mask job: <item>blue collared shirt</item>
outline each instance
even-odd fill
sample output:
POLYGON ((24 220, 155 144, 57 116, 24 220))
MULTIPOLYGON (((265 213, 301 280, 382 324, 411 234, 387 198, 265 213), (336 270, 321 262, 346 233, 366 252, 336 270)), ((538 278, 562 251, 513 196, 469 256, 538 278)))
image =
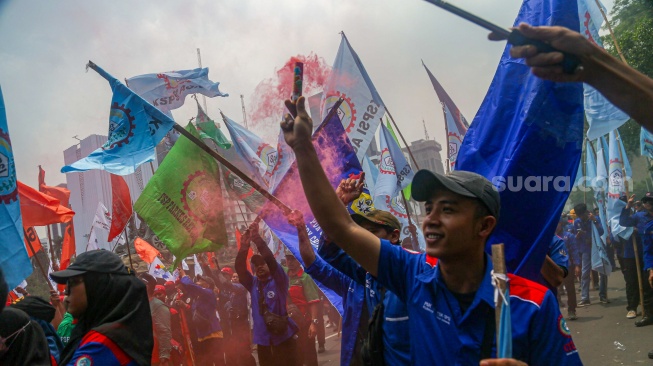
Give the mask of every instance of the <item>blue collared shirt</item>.
POLYGON ((298 331, 298 328, 289 316, 288 321, 288 326, 286 332, 282 334, 272 334, 267 329, 263 317, 259 308, 259 292, 258 287, 262 285, 262 293, 264 297, 264 302, 267 307, 268 311, 281 316, 287 316, 287 312, 286 305, 288 297, 289 279, 281 265, 277 265, 275 270, 270 273, 270 279, 265 282, 261 282, 256 276, 252 276, 252 284, 251 288, 245 286, 251 295, 251 301, 253 324, 253 343, 265 346, 276 346, 289 339, 298 331))
POLYGON ((315 260, 310 266, 306 268, 306 273, 342 297, 343 307, 344 310, 342 322, 341 357, 340 365, 350 365, 356 349, 357 337, 358 329, 362 322, 365 326, 368 321, 367 317, 362 318, 363 308, 365 300, 365 287, 360 285, 326 262, 321 257, 316 256, 315 260))
MULTIPOLYGON (((438 265, 433 265, 426 254, 416 255, 382 240, 381 244, 378 281, 405 301, 408 307, 411 338, 411 363, 418 365, 472 365, 480 363, 481 347, 488 316, 494 318, 494 289, 491 283, 492 260, 487 255, 485 275, 472 303, 465 313, 461 312, 458 301, 443 282, 438 265)), ((512 319, 513 357, 533 365, 582 365, 564 318, 560 313, 556 299, 545 287, 519 277, 510 275, 510 306, 512 319)))
POLYGON ((589 219, 584 221, 578 217, 574 222, 574 234, 578 233, 579 229, 583 231, 576 238, 576 243, 579 253, 591 253, 592 243, 592 229, 590 225, 593 224, 595 225, 598 231, 599 235, 603 235, 604 231, 602 225, 598 220, 595 222, 589 219))
MULTIPOLYGON (((407 307, 392 291, 386 291, 384 297, 383 343, 384 347, 384 359, 387 365, 410 365, 410 358, 411 336, 408 326, 409 319, 407 307)), ((380 300, 382 287, 376 279, 368 273, 341 249, 332 243, 321 243, 318 253, 330 264, 365 288, 365 297, 368 310, 368 314, 372 314, 380 300)))

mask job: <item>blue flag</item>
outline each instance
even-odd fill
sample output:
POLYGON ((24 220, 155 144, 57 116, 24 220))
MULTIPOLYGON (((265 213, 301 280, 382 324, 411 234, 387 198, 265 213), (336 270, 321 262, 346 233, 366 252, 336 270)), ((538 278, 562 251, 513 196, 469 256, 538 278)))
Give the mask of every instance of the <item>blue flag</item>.
POLYGON ((641 155, 649 158, 653 158, 653 135, 647 130, 643 127, 641 127, 640 136, 640 147, 641 155))
MULTIPOLYGON (((313 143, 323 168, 332 185, 335 189, 343 178, 360 173, 362 169, 355 152, 339 119, 337 113, 333 113, 331 118, 323 123, 315 132, 313 136, 313 143)), ((283 202, 303 213, 309 238, 312 246, 316 249, 323 231, 313 216, 305 196, 299 188, 301 183, 296 163, 294 163, 283 178, 273 194, 283 202)), ((303 263, 299 251, 296 227, 290 225, 282 211, 269 201, 259 213, 261 217, 278 237, 299 261, 303 263)), ((342 313, 342 300, 338 295, 318 282, 315 281, 334 306, 342 313)))
POLYGON ((367 151, 382 117, 385 113, 385 107, 382 100, 365 69, 360 59, 349 43, 344 33, 341 33, 342 38, 332 71, 325 85, 321 105, 321 117, 325 118, 336 102, 343 99, 338 110, 339 116, 360 161, 367 151))
POLYGON ((0 267, 3 271, 8 286, 11 290, 16 287, 32 273, 32 266, 25 248, 22 221, 18 194, 16 172, 6 116, 3 95, 0 87, 0 237, 2 238, 0 248, 0 267))
POLYGON ((263 139, 222 114, 223 119, 231 137, 236 151, 247 163, 248 161, 252 171, 259 173, 254 178, 260 183, 270 190, 274 190, 295 159, 294 153, 284 140, 282 130, 279 135, 277 146, 272 146, 266 143, 263 139))
POLYGON ((622 201, 620 197, 626 194, 626 185, 628 180, 632 183, 630 168, 627 158, 623 148, 621 138, 618 138, 618 131, 614 130, 609 132, 609 153, 608 180, 609 184, 606 201, 607 211, 607 216, 611 229, 612 236, 618 235, 624 239, 629 239, 633 232, 633 228, 619 225, 619 220, 622 209, 626 206, 626 202, 622 201))
POLYGON ((79 172, 96 169, 104 170, 116 175, 128 175, 134 173, 138 166, 155 158, 155 147, 175 124, 174 120, 147 102, 115 78, 90 61, 88 66, 97 72, 109 82, 113 92, 113 96, 110 109, 108 141, 100 148, 96 150, 86 157, 68 166, 64 166, 61 170, 62 173, 79 172))
MULTIPOLYGON (((476 172, 488 178, 500 190, 501 204, 500 220, 487 244, 488 253, 491 244, 504 243, 507 269, 509 273, 514 273, 530 279, 537 278, 564 205, 576 176, 582 149, 583 127, 583 102, 582 85, 577 83, 556 83, 535 77, 521 59, 510 58, 508 45, 502 56, 494 78, 483 102, 463 141, 456 165, 456 169, 476 172)), ((523 22, 535 25, 563 26, 578 31, 579 25, 576 1, 550 0, 525 0, 514 25, 523 22)))
MULTIPOLYGON (((589 127, 587 133, 588 139, 593 140, 619 127, 629 120, 629 116, 611 103, 599 92, 591 86, 584 84, 584 98, 585 112, 589 127)), ((599 34, 599 30, 603 23, 602 11, 607 12, 604 6, 597 0, 577 0, 580 23, 580 32, 591 42, 602 48, 604 48, 599 34)))

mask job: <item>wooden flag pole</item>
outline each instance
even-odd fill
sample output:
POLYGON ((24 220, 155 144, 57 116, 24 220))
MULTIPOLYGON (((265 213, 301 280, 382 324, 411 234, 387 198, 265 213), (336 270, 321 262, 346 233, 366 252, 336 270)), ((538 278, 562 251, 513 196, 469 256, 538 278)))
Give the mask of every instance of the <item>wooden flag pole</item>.
POLYGON ((403 136, 394 119, 389 111, 386 106, 386 112, 390 118, 394 126, 401 138, 415 166, 415 169, 418 170, 420 169, 418 164, 412 153, 412 152, 407 142, 403 136))
MULTIPOLYGON (((492 254, 493 273, 500 275, 496 277, 498 290, 504 295, 507 287, 506 277, 507 273, 505 262, 504 244, 495 244, 491 246, 492 254)), ((500 332, 500 321, 504 303, 501 295, 497 298, 495 310, 496 332, 497 354, 501 348, 500 339, 501 341, 500 332)))
MULTIPOLYGON (((644 306, 643 285, 642 272, 638 250, 637 242, 634 237, 634 232, 629 239, 632 242, 634 251, 638 281, 639 289, 640 300, 640 304, 642 307, 642 317, 646 316, 646 310, 644 306)), ((624 185, 624 189, 626 194, 628 200, 630 196, 628 184, 626 178, 625 166, 625 162, 623 157, 622 148, 623 144, 619 133, 617 129, 615 129, 616 138, 619 142, 619 146, 618 146, 621 163, 622 177, 624 185)))
POLYGON ((52 264, 54 264, 55 263, 55 259, 54 248, 51 234, 50 225, 46 225, 47 229, 47 236, 50 249, 50 259, 52 264))
POLYGON ((621 60, 627 65, 629 65, 628 64, 617 41, 612 28, 606 14, 605 13, 599 0, 595 0, 596 4, 600 11, 604 19, 616 49, 621 60))
MULTIPOLYGON (((409 224, 409 225, 413 225, 412 222, 410 212, 407 201, 404 195, 403 191, 401 191, 401 196, 405 207, 409 224)), ((410 231, 412 242, 412 249, 416 251, 419 251, 419 243, 417 239, 417 237, 413 231, 409 229, 410 231)))
POLYGON ((177 123, 172 127, 214 158, 228 169, 238 176, 238 177, 258 191, 265 197, 279 207, 287 215, 291 210, 291 209, 261 186, 216 152, 210 148, 202 141, 194 136, 179 125, 177 123))
POLYGON ((45 271, 43 266, 38 257, 36 252, 35 252, 33 247, 30 241, 26 239, 26 242, 28 245, 33 254, 33 257, 36 261, 38 267, 43 276, 46 280, 46 284, 47 283, 50 290, 54 290, 54 289, 45 271))
POLYGON ((134 270, 134 269, 131 256, 130 245, 129 240, 127 237, 126 230, 126 226, 123 230, 123 231, 125 238, 127 249, 129 260, 130 266, 132 270, 133 272, 134 270))

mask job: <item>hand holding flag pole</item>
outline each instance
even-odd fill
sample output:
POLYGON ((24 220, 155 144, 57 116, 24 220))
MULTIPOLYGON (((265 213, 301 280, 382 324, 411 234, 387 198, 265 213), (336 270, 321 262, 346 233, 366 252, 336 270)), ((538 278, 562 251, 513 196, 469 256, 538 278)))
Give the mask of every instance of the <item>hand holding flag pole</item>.
POLYGON ((490 40, 507 40, 510 44, 515 46, 532 45, 541 53, 560 52, 563 54, 564 58, 561 64, 564 72, 567 74, 573 74, 583 69, 579 59, 574 55, 561 51, 542 41, 526 37, 523 33, 516 29, 509 30, 499 26, 442 0, 424 0, 430 3, 454 14, 459 16, 492 32, 490 40))

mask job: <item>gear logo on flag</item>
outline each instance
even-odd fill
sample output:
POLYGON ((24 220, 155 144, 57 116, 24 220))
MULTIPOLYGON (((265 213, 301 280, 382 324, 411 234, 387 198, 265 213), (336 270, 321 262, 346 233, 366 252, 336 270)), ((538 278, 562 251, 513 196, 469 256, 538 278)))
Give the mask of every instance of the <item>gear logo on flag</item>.
POLYGON ((394 164, 393 160, 391 156, 388 148, 384 148, 381 153, 381 156, 379 166, 379 170, 381 174, 387 174, 396 175, 394 164))
POLYGON ((131 115, 131 111, 129 108, 125 108, 124 104, 120 105, 116 102, 114 102, 111 108, 109 122, 109 135, 108 140, 102 147, 103 150, 113 149, 115 146, 120 147, 124 144, 128 143, 130 137, 134 136, 133 131, 136 127, 133 122, 136 118, 131 115))
POLYGON ((256 154, 264 164, 266 167, 266 177, 269 178, 278 170, 280 164, 279 164, 283 157, 282 152, 279 146, 275 149, 270 145, 266 143, 259 144, 256 154))
MULTIPOLYGON (((337 91, 335 92, 331 92, 327 94, 323 104, 322 109, 323 111, 325 106, 333 106, 338 100, 342 98, 343 100, 337 112, 339 118, 344 126, 347 133, 350 133, 354 126, 356 121, 356 116, 357 112, 354 104, 351 99, 344 93, 337 91)), ((325 113, 328 114, 331 108, 325 113)))
POLYGON ((221 189, 217 183, 215 178, 211 177, 204 171, 198 171, 189 176, 184 183, 181 192, 181 200, 187 214, 202 223, 214 221, 218 219, 218 213, 213 208, 222 206, 214 202, 221 199, 219 192, 221 189))
POLYGON ((395 197, 391 199, 389 196, 386 196, 386 205, 389 210, 391 214, 400 219, 406 219, 408 218, 407 213, 405 208, 401 202, 399 202, 398 197, 395 197))
POLYGON ((17 199, 18 192, 16 182, 15 166, 12 158, 12 153, 11 142, 8 133, 0 129, 0 199, 4 204, 8 204, 17 199))

